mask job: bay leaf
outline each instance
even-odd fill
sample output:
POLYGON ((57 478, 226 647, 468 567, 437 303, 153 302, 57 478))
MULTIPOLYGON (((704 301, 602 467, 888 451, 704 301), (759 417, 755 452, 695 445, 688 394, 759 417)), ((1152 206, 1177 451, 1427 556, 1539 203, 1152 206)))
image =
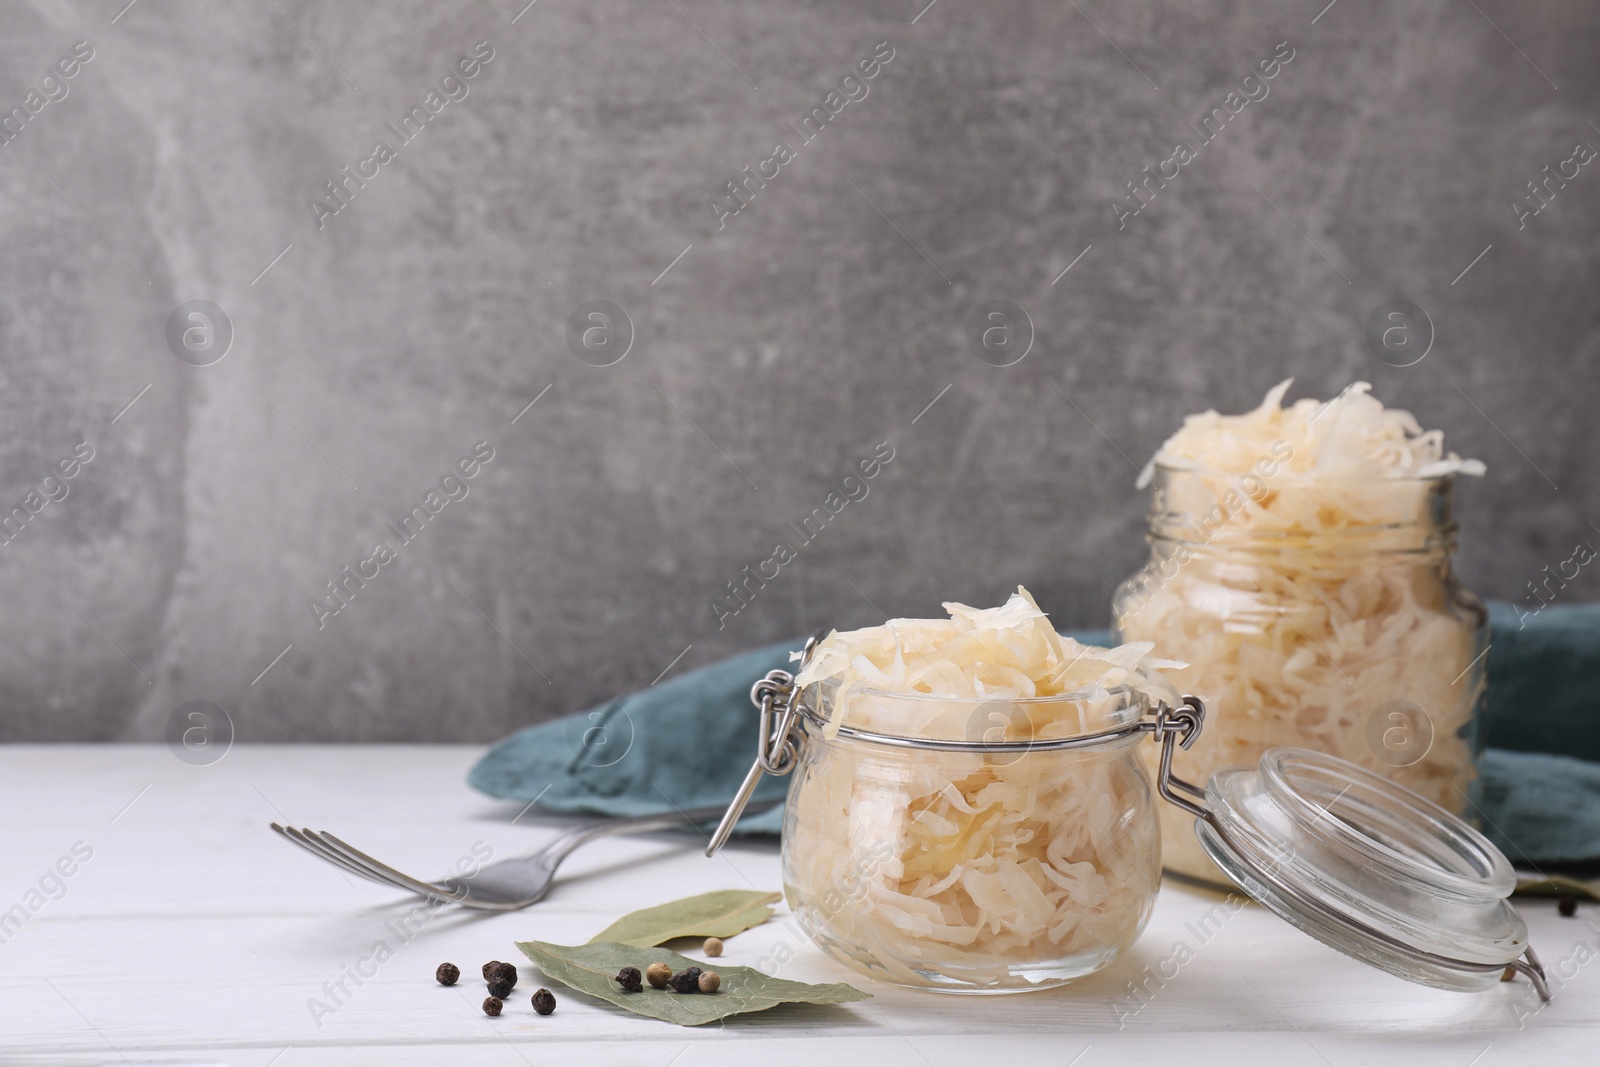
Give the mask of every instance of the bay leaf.
POLYGON ((777 978, 748 967, 719 965, 697 961, 665 949, 633 946, 610 942, 593 942, 579 946, 563 946, 534 941, 515 944, 548 978, 637 1014, 685 1026, 704 1025, 732 1015, 762 1011, 785 1003, 840 1004, 867 999, 871 996, 845 983, 812 984, 777 978), (647 984, 640 993, 625 992, 614 978, 622 967, 635 966, 642 972, 653 962, 665 962, 677 973, 692 965, 717 972, 722 981, 717 994, 678 994, 669 989, 657 990, 647 984))
POLYGON ((619 919, 593 938, 590 943, 611 942, 640 947, 656 946, 678 937, 729 937, 765 922, 773 913, 772 905, 782 898, 780 893, 745 890, 724 890, 705 893, 629 913, 619 919))

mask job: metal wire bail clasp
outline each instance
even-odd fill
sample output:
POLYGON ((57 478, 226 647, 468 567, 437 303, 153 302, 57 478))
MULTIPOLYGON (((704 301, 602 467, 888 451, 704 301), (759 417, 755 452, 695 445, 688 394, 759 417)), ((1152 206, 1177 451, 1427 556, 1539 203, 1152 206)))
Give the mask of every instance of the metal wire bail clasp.
POLYGON ((799 756, 792 732, 798 717, 792 674, 781 668, 769 672, 751 688, 751 701, 760 711, 757 765, 766 773, 782 776, 791 772, 799 756))
MULTIPOLYGON (((775 668, 754 684, 749 697, 760 713, 757 757, 740 786, 707 846, 706 856, 714 856, 726 841, 749 802, 763 774, 783 776, 792 772, 798 763, 799 751, 795 728, 804 709, 794 684, 795 675, 785 670, 775 668)), ((809 660, 821 635, 810 636, 803 648, 800 661, 802 669, 809 660)))
POLYGON ((1152 718, 1144 720, 1143 724, 1162 745, 1157 784, 1159 794, 1167 801, 1196 816, 1210 821, 1211 813, 1198 802, 1206 799, 1203 789, 1176 776, 1172 769, 1175 743, 1187 751, 1194 744, 1203 728, 1206 713, 1203 702, 1198 696, 1185 694, 1178 708, 1170 708, 1163 703, 1152 718))

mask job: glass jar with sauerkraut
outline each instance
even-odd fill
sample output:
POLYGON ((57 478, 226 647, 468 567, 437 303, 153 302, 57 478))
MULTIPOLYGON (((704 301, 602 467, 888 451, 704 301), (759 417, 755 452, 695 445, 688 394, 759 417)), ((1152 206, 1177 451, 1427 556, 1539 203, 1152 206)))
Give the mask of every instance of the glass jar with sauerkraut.
POLYGON ((776 733, 794 748, 774 755, 779 773, 795 770, 782 834, 785 894, 800 923, 823 950, 887 982, 951 992, 1009 992, 1055 986, 1105 967, 1140 934, 1151 912, 1159 882, 1159 842, 1152 789, 1135 749, 1153 727, 1148 715, 1182 705, 1145 644, 1099 649, 1059 636, 1025 590, 989 611, 948 603, 949 620, 891 620, 884 626, 827 636, 792 681, 797 720, 776 733))
MULTIPOLYGON (((1254 765, 1271 747, 1292 746, 1343 757, 1410 789, 1452 813, 1471 812, 1478 750, 1477 714, 1486 688, 1487 611, 1458 581, 1451 560, 1457 542, 1452 499, 1456 476, 1483 474, 1483 464, 1444 452, 1440 431, 1424 431, 1409 412, 1385 408, 1358 382, 1332 401, 1301 400, 1283 407, 1284 382, 1247 415, 1195 415, 1160 449, 1140 480, 1152 489, 1148 563, 1118 589, 1111 608, 1118 639, 1150 643, 1162 654, 1188 663, 1172 679, 1207 702, 1206 742, 1184 766, 1203 780, 1222 767, 1254 765)), ((1216 882, 1218 872, 1190 831, 1192 819, 1176 808, 1163 808, 1163 864, 1169 871, 1216 882)))
MULTIPOLYGON (((798 769, 785 819, 784 884, 788 902, 809 934, 824 950, 883 980, 909 986, 972 992, 998 992, 1049 987, 1099 970, 1137 938, 1151 912, 1161 875, 1153 795, 1135 752, 1142 735, 1128 732, 1091 748, 986 753, 884 743, 855 730, 828 739, 814 720, 803 726, 811 755, 798 769)), ((1138 721, 1148 708, 1142 697, 1124 688, 1095 698, 1048 697, 1019 700, 952 700, 863 689, 823 696, 819 712, 870 701, 876 713, 916 718, 938 702, 942 715, 988 723, 1007 735, 1040 717, 1107 728, 1138 721)))

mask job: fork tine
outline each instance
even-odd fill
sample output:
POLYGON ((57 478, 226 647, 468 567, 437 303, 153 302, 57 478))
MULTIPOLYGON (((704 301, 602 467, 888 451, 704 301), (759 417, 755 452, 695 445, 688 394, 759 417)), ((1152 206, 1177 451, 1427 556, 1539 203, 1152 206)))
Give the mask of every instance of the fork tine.
POLYGON ((419 882, 379 862, 327 833, 291 827, 285 828, 273 822, 271 827, 287 839, 314 855, 344 870, 385 887, 428 898, 459 902, 465 899, 466 894, 451 896, 448 891, 419 882))
POLYGON ((409 885, 388 876, 382 872, 359 862, 335 848, 320 838, 317 831, 307 829, 302 832, 309 847, 326 858, 360 874, 365 878, 379 884, 408 894, 427 896, 409 885))
POLYGON ((364 877, 369 877, 346 862, 340 857, 332 857, 303 838, 300 831, 291 827, 285 827, 273 822, 269 827, 290 843, 309 853, 315 857, 331 864, 346 872, 360 874, 364 877))
POLYGON ((373 876, 350 863, 341 856, 331 854, 305 837, 303 831, 292 827, 285 828, 272 823, 272 828, 277 831, 288 841, 314 856, 337 867, 342 871, 358 875, 372 880, 373 876))
POLYGON ((348 858, 365 866, 418 894, 452 903, 460 903, 470 895, 467 891, 453 891, 415 879, 363 853, 326 831, 310 831, 312 835, 324 844, 336 849, 348 858))
POLYGON ((318 854, 346 868, 379 885, 410 895, 423 895, 409 885, 388 877, 376 870, 358 863, 316 837, 314 831, 306 830, 304 833, 309 846, 318 854))
POLYGON ((287 840, 316 857, 337 867, 342 870, 378 884, 411 892, 408 888, 379 877, 377 874, 355 864, 342 855, 308 838, 305 831, 291 827, 285 828, 273 822, 270 827, 287 840))
POLYGON ((306 846, 317 854, 380 885, 414 895, 423 895, 409 885, 388 876, 376 869, 359 862, 330 845, 318 836, 319 832, 307 829, 297 831, 306 846))

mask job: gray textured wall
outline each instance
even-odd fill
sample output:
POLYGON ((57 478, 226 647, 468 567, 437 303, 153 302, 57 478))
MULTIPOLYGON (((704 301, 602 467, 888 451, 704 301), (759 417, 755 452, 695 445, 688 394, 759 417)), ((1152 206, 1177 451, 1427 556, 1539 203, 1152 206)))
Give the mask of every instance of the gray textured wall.
MULTIPOLYGON (((1579 2, 1320 2, 937 2, 789 2, 564 0, 347 4, 100 1, 3 5, 0 107, 25 109, 0 151, 0 505, 44 504, 0 550, 0 739, 156 738, 184 701, 222 704, 245 739, 487 739, 657 677, 823 624, 862 625, 1029 585, 1063 626, 1103 624, 1108 593, 1143 555, 1135 469, 1188 410, 1247 407, 1283 375, 1320 396, 1362 377, 1491 466, 1463 495, 1463 574, 1479 592, 1509 598, 1581 538, 1600 543, 1595 439, 1599 166, 1587 166, 1518 229, 1525 184, 1600 138, 1600 11, 1579 2), (713 601, 883 441, 895 457, 747 608, 719 624, 713 601), (987 366, 966 344, 968 313, 989 299, 1012 300, 1032 317, 1033 349, 1014 367, 987 366), (1372 310, 1400 296, 1426 309, 1437 336, 1420 364, 1390 367, 1363 340, 1372 310), (625 307, 636 335, 625 359, 601 368, 568 350, 567 317, 594 298, 625 307), (168 349, 167 320, 180 303, 204 299, 224 309, 235 336, 221 361, 194 367, 168 349), (482 440, 494 455, 409 545, 388 530, 482 440), (387 130, 482 41, 494 55, 408 144, 387 130), (1295 56, 1208 145, 1192 127, 1283 41, 1295 56), (793 127, 884 40, 894 56, 810 144, 793 127), (1200 148, 1175 179, 1120 230, 1112 201, 1183 141, 1200 148), (322 627, 308 602, 385 539, 397 555, 322 627), (796 157, 719 229, 718 190, 781 141, 796 157), (396 155, 321 224, 310 202, 381 139, 396 155), (45 98, 27 96, 80 39, 94 56, 45 98), (43 479, 82 442, 94 453, 69 482, 43 479)), ((1590 574, 1565 595, 1595 596, 1590 574)))

